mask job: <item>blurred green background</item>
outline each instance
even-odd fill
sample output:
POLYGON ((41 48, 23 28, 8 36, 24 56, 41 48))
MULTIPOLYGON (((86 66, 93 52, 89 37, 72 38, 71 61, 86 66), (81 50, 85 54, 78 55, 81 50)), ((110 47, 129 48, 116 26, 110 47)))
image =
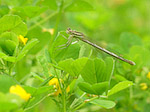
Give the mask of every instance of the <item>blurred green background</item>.
MULTIPOLYGON (((65 31, 69 27, 75 30, 83 32, 87 37, 91 41, 120 55, 122 55, 136 62, 136 66, 132 67, 123 63, 117 61, 116 66, 114 77, 112 81, 112 85, 117 82, 117 76, 122 76, 129 80, 133 81, 135 84, 132 88, 122 91, 117 94, 112 96, 110 99, 113 99, 117 103, 116 107, 110 110, 102 109, 96 106, 87 105, 82 109, 78 112, 150 112, 150 89, 149 91, 150 83, 150 79, 146 77, 149 71, 150 73, 150 0, 64 0, 60 7, 61 0, 0 0, 0 18, 7 14, 19 15, 22 19, 28 26, 28 34, 24 37, 31 39, 36 38, 40 41, 39 44, 34 47, 26 57, 17 63, 16 68, 16 79, 28 85, 32 85, 38 83, 35 79, 30 77, 29 81, 25 81, 24 77, 28 75, 31 71, 33 72, 42 73, 42 69, 36 59, 36 55, 41 55, 40 53, 44 52, 44 48, 50 48, 52 44, 50 41, 55 39, 56 36, 59 31, 65 31), (140 84, 144 82, 147 86, 146 90, 142 90, 140 84)), ((48 98, 34 108, 27 112, 52 112, 57 111, 57 107, 51 98, 48 98)), ((109 55, 107 55, 94 49, 91 57, 104 57, 109 55)), ((91 46, 85 45, 87 52, 91 52, 90 50, 91 46)))

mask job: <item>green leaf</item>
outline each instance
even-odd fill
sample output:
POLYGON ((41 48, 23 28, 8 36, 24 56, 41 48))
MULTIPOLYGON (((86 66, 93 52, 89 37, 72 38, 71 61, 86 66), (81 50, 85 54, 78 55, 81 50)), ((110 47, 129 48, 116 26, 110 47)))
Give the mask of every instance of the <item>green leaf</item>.
POLYGON ((124 52, 129 52, 129 48, 133 46, 134 45, 142 45, 142 41, 140 37, 134 34, 125 32, 126 33, 122 33, 120 37, 120 43, 123 48, 124 48, 124 52))
POLYGON ((49 77, 49 74, 48 63, 45 56, 38 56, 37 58, 41 65, 43 69, 44 76, 47 78, 49 77))
POLYGON ((86 82, 82 82, 78 84, 78 85, 81 90, 90 94, 100 95, 105 92, 106 92, 106 91, 108 88, 108 82, 97 83, 92 85, 90 85, 90 84, 86 82))
POLYGON ((91 101, 90 103, 94 104, 107 109, 111 109, 112 108, 116 105, 115 102, 108 100, 94 99, 96 100, 91 101))
POLYGON ((7 61, 11 62, 15 62, 16 60, 16 58, 11 56, 9 56, 0 51, 0 58, 1 58, 7 61))
POLYGON ((57 62, 62 61, 60 60, 64 60, 70 58, 77 59, 79 55, 80 47, 80 45, 78 44, 70 44, 67 48, 65 44, 67 43, 68 39, 65 39, 70 36, 67 34, 65 33, 67 32, 59 32, 59 33, 55 40, 53 44, 53 48, 51 49, 51 53, 52 59, 56 61, 57 62), (66 38, 64 38, 65 36, 66 38))
POLYGON ((95 92, 92 87, 89 83, 85 82, 81 82, 83 83, 79 83, 78 85, 81 90, 90 94, 96 94, 96 90, 95 92))
POLYGON ((79 58, 74 61, 71 66, 72 66, 72 69, 75 75, 78 76, 80 74, 88 60, 88 58, 86 57, 81 57, 83 58, 79 58))
POLYGON ((65 11, 78 12, 85 11, 89 11, 93 10, 93 7, 87 2, 83 0, 75 0, 71 3, 73 4, 70 4, 67 8, 66 6, 65 11))
POLYGON ((9 88, 13 85, 16 85, 17 83, 13 78, 6 75, 0 75, 0 91, 4 93, 8 93, 9 92, 9 88))
POLYGON ((1 5, 0 8, 0 17, 4 15, 8 14, 9 10, 9 7, 6 5, 1 5))
POLYGON ((102 83, 97 83, 92 85, 93 90, 96 91, 96 95, 100 95, 105 92, 106 92, 106 91, 108 88, 108 82, 100 82, 102 83))
POLYGON ((25 36, 27 32, 27 25, 23 22, 19 16, 13 15, 6 15, 1 18, 0 19, 0 28, 1 26, 0 30, 0 34, 7 31, 9 32, 13 32, 17 35, 20 35, 25 36))
POLYGON ((109 57, 105 59, 106 67, 104 75, 105 75, 104 79, 106 79, 103 81, 109 81, 109 83, 111 79, 113 74, 115 65, 115 60, 114 62, 113 58, 109 57))
POLYGON ((94 61, 90 59, 89 59, 83 69, 81 73, 81 75, 85 82, 87 82, 91 84, 97 83, 97 79, 95 71, 94 61))
POLYGON ((43 28, 37 27, 33 29, 28 31, 28 33, 26 37, 29 39, 37 38, 39 41, 39 43, 33 47, 30 51, 31 54, 36 54, 44 48, 45 48, 45 46, 49 44, 51 37, 50 33, 48 32, 43 32, 42 29, 43 28))
POLYGON ((131 81, 123 81, 117 84, 108 92, 108 96, 112 95, 120 91, 129 87, 133 85, 133 82, 131 81))
POLYGON ((19 54, 17 58, 17 62, 18 61, 23 58, 32 47, 39 42, 37 39, 33 39, 31 40, 27 43, 19 54))
POLYGON ((128 80, 124 77, 120 75, 116 74, 115 77, 116 80, 121 81, 125 81, 128 80))
POLYGON ((12 32, 5 32, 1 34, 0 37, 0 47, 2 48, 3 52, 4 52, 11 56, 13 55, 15 50, 19 43, 18 39, 16 34, 12 32))
POLYGON ((21 106, 24 101, 18 96, 14 94, 4 94, 0 92, 0 111, 3 112, 9 112, 13 110, 17 109, 21 106))
POLYGON ((79 53, 79 58, 83 57, 86 49, 85 45, 82 45, 79 53))
POLYGON ((97 78, 97 82, 102 82, 106 80, 105 76, 106 78, 105 70, 106 72, 106 63, 104 61, 97 58, 95 60, 94 58, 94 62, 95 66, 94 64, 95 68, 95 73, 97 78))
POLYGON ((84 80, 85 81, 91 84, 93 84, 101 82, 110 81, 111 78, 113 73, 114 67, 114 60, 111 58, 106 58, 106 59, 105 63, 103 60, 97 58, 93 60, 89 59, 86 63, 86 64, 82 70, 81 75, 84 80))
POLYGON ((73 73, 72 68, 71 64, 72 64, 74 60, 72 59, 65 59, 67 60, 60 61, 58 64, 58 66, 62 68, 63 70, 73 76, 75 76, 74 71, 73 73))
POLYGON ((138 67, 139 68, 143 66, 150 66, 150 62, 149 64, 150 60, 150 57, 149 59, 150 55, 150 51, 147 49, 143 47, 139 46, 135 46, 131 47, 129 54, 129 55, 131 58, 136 64, 137 65, 133 67, 136 68, 138 67))

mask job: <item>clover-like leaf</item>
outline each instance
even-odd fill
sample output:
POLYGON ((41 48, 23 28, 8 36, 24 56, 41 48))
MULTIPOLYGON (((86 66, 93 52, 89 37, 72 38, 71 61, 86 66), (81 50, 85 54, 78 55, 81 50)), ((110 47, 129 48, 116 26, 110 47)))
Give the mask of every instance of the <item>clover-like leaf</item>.
POLYGON ((0 19, 0 34, 4 32, 13 32, 17 35, 21 35, 25 36, 27 32, 27 25, 23 22, 19 16, 15 15, 6 15, 1 18, 0 19))

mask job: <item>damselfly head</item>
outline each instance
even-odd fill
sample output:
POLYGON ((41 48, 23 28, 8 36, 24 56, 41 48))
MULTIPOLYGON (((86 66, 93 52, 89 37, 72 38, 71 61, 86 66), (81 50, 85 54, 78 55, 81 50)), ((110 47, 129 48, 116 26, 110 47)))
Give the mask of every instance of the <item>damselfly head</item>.
POLYGON ((73 34, 70 32, 72 32, 71 28, 67 28, 66 33, 69 34, 73 34))

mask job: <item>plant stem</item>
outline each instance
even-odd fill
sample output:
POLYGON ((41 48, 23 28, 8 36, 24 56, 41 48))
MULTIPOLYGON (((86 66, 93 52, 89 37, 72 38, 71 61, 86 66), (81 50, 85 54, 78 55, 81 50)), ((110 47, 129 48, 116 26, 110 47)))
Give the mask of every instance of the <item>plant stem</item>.
POLYGON ((55 12, 45 18, 39 22, 38 22, 29 28, 29 30, 31 30, 37 26, 38 26, 45 22, 49 19, 57 14, 59 12, 55 12))
POLYGON ((99 98, 99 96, 95 96, 97 97, 92 98, 87 101, 85 101, 78 106, 74 109, 73 110, 72 112, 73 112, 77 110, 83 106, 87 103, 98 98, 99 98))
POLYGON ((57 33, 59 22, 60 24, 61 17, 63 10, 63 5, 64 1, 62 0, 61 1, 58 7, 58 15, 56 21, 55 28, 54 29, 54 33, 51 38, 49 45, 49 48, 47 49, 50 49, 55 38, 57 33))

